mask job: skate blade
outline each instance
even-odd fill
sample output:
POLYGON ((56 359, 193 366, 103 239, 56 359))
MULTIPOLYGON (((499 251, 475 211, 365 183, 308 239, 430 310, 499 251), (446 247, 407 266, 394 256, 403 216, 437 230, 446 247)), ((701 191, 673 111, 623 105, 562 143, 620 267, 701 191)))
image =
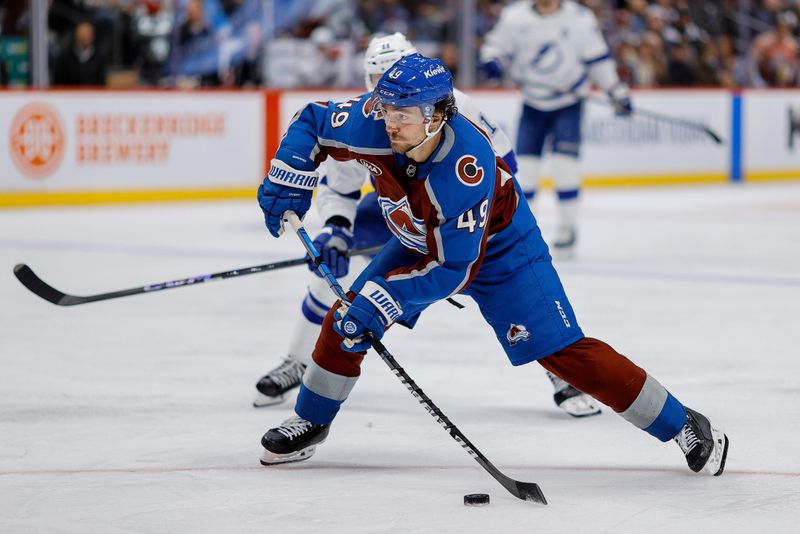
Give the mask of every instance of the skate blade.
POLYGON ((723 473, 727 457, 729 445, 729 439, 724 433, 712 427, 712 436, 715 442, 715 446, 714 451, 709 459, 703 469, 705 472, 714 476, 719 476, 723 473), (722 451, 718 453, 718 446, 722 451))
POLYGON ((266 466, 276 465, 286 463, 300 462, 309 458, 315 453, 316 444, 299 451, 283 454, 278 454, 265 450, 262 454, 260 460, 261 465, 266 466))
POLYGON ((584 394, 564 400, 558 407, 573 417, 587 417, 601 414, 602 410, 592 398, 584 394))
POLYGON ((271 397, 258 392, 256 397, 252 403, 253 407, 258 408, 270 406, 283 403, 286 399, 286 395, 280 395, 276 397, 271 397))

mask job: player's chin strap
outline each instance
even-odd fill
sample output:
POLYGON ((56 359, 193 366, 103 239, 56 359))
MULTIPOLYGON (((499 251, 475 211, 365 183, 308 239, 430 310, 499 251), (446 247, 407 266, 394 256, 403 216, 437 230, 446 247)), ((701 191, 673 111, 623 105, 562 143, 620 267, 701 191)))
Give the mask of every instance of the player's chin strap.
MULTIPOLYGON (((515 480, 507 476, 494 466, 449 419, 433 402, 398 363, 382 342, 369 332, 364 335, 369 339, 372 347, 397 377, 428 412, 462 448, 511 494, 520 499, 542 504, 548 504, 538 484, 534 483, 515 480)), ((298 216, 293 211, 286 211, 282 218, 290 224, 301 241, 320 272, 326 280, 329 286, 344 303, 349 303, 346 294, 322 258, 304 228, 298 216)))
POLYGON ((417 151, 421 147, 428 142, 433 138, 439 133, 440 133, 446 121, 447 120, 442 116, 442 120, 438 128, 434 132, 430 132, 429 128, 430 126, 430 119, 425 124, 425 133, 426 137, 423 141, 405 153, 407 156, 413 159, 413 152, 417 151))

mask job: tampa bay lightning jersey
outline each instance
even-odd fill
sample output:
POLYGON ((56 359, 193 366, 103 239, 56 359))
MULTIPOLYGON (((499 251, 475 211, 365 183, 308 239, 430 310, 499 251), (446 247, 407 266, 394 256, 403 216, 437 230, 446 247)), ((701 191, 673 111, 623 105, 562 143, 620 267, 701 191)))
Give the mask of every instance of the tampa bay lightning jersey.
POLYGON ((580 98, 579 94, 586 89, 590 78, 607 91, 619 82, 614 63, 595 17, 591 10, 571 0, 562 0, 560 10, 548 15, 541 15, 536 12, 533 1, 523 0, 512 3, 504 8, 496 25, 486 36, 481 51, 481 61, 486 62, 493 60, 508 68, 510 76, 521 88, 526 102, 535 108, 547 111, 562 108, 576 103, 580 98))
MULTIPOLYGON (((277 159, 298 170, 311 172, 328 156, 340 161, 354 160, 369 170, 374 178, 379 205, 388 227, 403 246, 418 260, 393 270, 385 278, 387 285, 407 302, 414 304, 431 303, 463 290, 476 275, 487 252, 496 240, 490 240, 509 226, 519 204, 518 188, 507 166, 495 153, 485 133, 460 114, 445 122, 438 147, 426 162, 418 163, 392 150, 384 123, 372 113, 371 95, 367 94, 360 98, 339 103, 312 103, 305 107, 292 121, 276 154, 277 159)), ((541 254, 547 255, 546 245, 541 241, 541 254)))

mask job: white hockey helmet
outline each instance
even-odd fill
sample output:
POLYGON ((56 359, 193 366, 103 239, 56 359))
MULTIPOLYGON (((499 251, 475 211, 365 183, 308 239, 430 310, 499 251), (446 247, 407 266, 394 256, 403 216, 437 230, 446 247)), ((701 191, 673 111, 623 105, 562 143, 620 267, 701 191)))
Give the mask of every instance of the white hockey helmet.
POLYGON ((370 42, 366 50, 364 62, 365 78, 365 85, 369 91, 374 91, 374 84, 372 80, 373 75, 381 75, 387 71, 395 62, 402 58, 418 52, 411 42, 407 39, 405 35, 399 32, 393 34, 381 37, 374 37, 370 42))

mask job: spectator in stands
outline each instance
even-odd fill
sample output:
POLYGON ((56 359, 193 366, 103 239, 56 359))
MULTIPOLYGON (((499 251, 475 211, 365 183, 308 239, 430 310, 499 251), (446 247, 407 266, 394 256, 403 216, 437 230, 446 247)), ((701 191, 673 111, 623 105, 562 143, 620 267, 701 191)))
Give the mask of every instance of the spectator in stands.
POLYGON ((439 54, 439 57, 451 72, 451 74, 454 78, 457 77, 459 68, 459 50, 456 44, 452 42, 446 42, 442 44, 439 54))
POLYGON ((630 86, 636 85, 636 70, 639 58, 635 44, 637 42, 628 40, 620 43, 616 49, 615 55, 617 62, 617 73, 621 81, 630 86))
POLYGON ((655 6, 650 6, 647 11, 645 19, 647 30, 663 37, 663 33, 667 22, 667 12, 662 8, 655 6))
POLYGON ((178 33, 178 44, 183 47, 189 46, 192 42, 212 35, 211 29, 206 19, 204 7, 202 0, 189 0, 184 8, 185 19, 180 26, 178 33))
POLYGON ((221 82, 218 69, 219 65, 219 49, 205 11, 203 0, 188 0, 184 10, 183 21, 178 28, 170 50, 169 70, 176 80, 176 84, 184 87, 203 86, 219 86, 221 82))
POLYGON ((717 40, 722 67, 721 75, 721 83, 723 87, 745 87, 753 85, 754 81, 753 73, 755 69, 751 67, 751 62, 748 56, 737 56, 735 44, 735 36, 727 35, 721 35, 717 40))
POLYGON ((627 5, 630 15, 631 13, 629 26, 632 31, 638 34, 643 34, 646 30, 647 2, 644 0, 628 0, 627 5))
POLYGON ((653 87, 659 85, 667 76, 667 69, 664 57, 663 43, 660 36, 652 32, 648 32, 643 35, 638 48, 638 58, 635 68, 635 86, 640 87, 653 87))
POLYGON ((342 46, 346 45, 337 41, 332 30, 325 26, 319 26, 312 31, 309 40, 313 46, 308 50, 308 54, 298 60, 297 64, 298 86, 303 87, 347 87, 353 84, 351 78, 352 70, 347 55, 343 53, 342 46))
POLYGON ((787 6, 785 0, 762 0, 759 2, 755 2, 755 4, 752 8, 752 17, 756 20, 760 21, 767 25, 771 26, 775 25, 780 14, 787 6))
POLYGON ((95 37, 93 24, 87 21, 83 21, 76 26, 71 45, 64 48, 55 61, 52 84, 57 85, 68 86, 102 86, 106 84, 107 70, 107 60, 95 47, 95 37))
POLYGON ((479 39, 478 48, 482 42, 483 36, 495 26, 499 18, 501 12, 504 5, 502 0, 479 0, 477 4, 476 23, 476 34, 479 39))
POLYGON ((722 85, 723 71, 723 67, 717 45, 713 42, 707 42, 701 45, 699 60, 695 65, 696 83, 701 86, 714 87, 722 85))
POLYGON ((231 65, 227 84, 232 84, 238 87, 259 86, 263 83, 263 77, 264 48, 261 25, 257 21, 252 21, 246 26, 244 35, 245 45, 244 53, 240 60, 231 65))
POLYGON ((624 43, 633 44, 639 41, 639 33, 632 28, 633 15, 628 9, 616 9, 610 19, 604 26, 604 35, 606 36, 609 47, 613 50, 618 50, 624 43))
POLYGON ((798 58, 798 43, 792 32, 797 27, 797 17, 792 11, 786 11, 778 15, 774 29, 760 34, 754 41, 751 48, 751 56, 757 68, 757 73, 766 85, 775 86, 785 86, 794 84, 797 80, 798 58))
POLYGON ((359 7, 359 16, 363 19, 367 26, 370 34, 390 34, 396 32, 408 34, 409 30, 411 15, 407 8, 398 0, 361 0, 359 7))
POLYGON ((708 34, 695 24, 692 20, 688 9, 680 9, 676 11, 677 17, 672 23, 665 27, 663 35, 666 42, 671 45, 680 42, 686 43, 699 50, 701 43, 709 40, 708 34))
POLYGON ((436 43, 436 48, 447 40, 448 23, 452 18, 436 2, 424 1, 416 3, 410 25, 410 35, 412 35, 415 43, 420 46, 419 42, 426 43, 436 43))
POLYGON ((693 52, 687 43, 681 42, 673 46, 669 53, 670 59, 668 65, 667 78, 663 85, 674 86, 690 86, 695 85, 697 81, 693 61, 693 52))

